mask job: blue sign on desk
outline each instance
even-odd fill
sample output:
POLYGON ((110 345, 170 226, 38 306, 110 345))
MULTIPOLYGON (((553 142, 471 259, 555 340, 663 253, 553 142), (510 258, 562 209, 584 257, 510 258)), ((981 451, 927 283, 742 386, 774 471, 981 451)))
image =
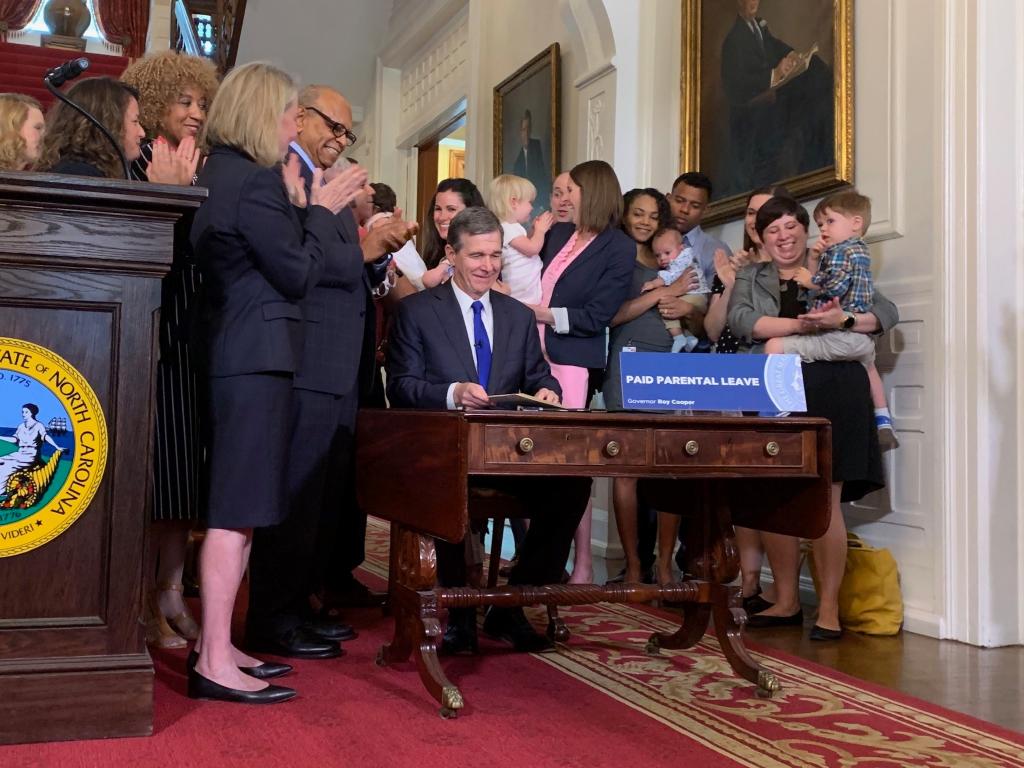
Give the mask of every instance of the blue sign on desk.
POLYGON ((796 355, 717 354, 688 354, 621 352, 620 361, 623 402, 625 409, 652 410, 723 410, 769 412, 806 412, 806 407, 800 358, 796 355))

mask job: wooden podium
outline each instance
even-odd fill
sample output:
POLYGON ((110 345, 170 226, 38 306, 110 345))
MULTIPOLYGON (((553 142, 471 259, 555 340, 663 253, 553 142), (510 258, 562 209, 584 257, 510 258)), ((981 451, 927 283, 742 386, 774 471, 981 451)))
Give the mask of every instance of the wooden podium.
MULTIPOLYGON (((175 224, 204 200, 205 190, 47 174, 0 173, 0 336, 45 347, 74 367, 94 390, 106 421, 108 455, 96 494, 77 520, 60 535, 32 550, 0 559, 0 743, 80 739, 151 734, 153 715, 153 666, 145 646, 140 616, 146 518, 150 505, 156 323, 162 277, 171 265, 175 224)), ((17 414, 2 413, 0 426, 9 427, 17 414)))

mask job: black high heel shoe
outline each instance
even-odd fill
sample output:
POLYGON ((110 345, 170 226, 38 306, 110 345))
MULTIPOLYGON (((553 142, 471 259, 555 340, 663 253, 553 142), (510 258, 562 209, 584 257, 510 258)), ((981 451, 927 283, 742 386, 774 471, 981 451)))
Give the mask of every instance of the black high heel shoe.
POLYGON ((294 697, 298 694, 294 689, 273 685, 257 691, 248 691, 230 688, 219 684, 201 675, 195 668, 188 669, 188 698, 216 700, 238 703, 259 704, 270 704, 282 702, 294 697))
MULTIPOLYGON (((258 679, 270 679, 285 675, 294 670, 290 665, 270 662, 265 662, 260 665, 253 667, 239 667, 239 670, 245 674, 258 679)), ((186 665, 186 670, 190 672, 195 669, 199 656, 195 650, 191 650, 187 658, 186 665)))

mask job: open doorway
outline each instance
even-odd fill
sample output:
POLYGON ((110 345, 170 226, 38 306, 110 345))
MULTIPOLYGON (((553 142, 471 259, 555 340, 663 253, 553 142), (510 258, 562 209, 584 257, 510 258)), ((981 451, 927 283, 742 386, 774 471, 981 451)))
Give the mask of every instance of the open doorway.
POLYGON ((417 192, 417 202, 416 206, 417 220, 426 227, 430 221, 428 208, 438 183, 447 178, 465 176, 466 132, 466 114, 462 113, 439 130, 434 136, 418 145, 417 192))

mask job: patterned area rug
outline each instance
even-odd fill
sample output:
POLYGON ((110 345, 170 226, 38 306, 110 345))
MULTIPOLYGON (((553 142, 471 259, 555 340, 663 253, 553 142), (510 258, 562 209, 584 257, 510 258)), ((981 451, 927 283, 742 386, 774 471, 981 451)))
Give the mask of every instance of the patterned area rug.
MULTIPOLYGON (((766 652, 752 645, 754 657, 780 677, 783 690, 772 699, 757 699, 751 685, 735 676, 711 635, 687 651, 663 651, 656 658, 644 654, 645 642, 652 632, 674 631, 679 625, 670 613, 638 606, 603 604, 560 609, 573 635, 555 654, 537 655, 537 659, 741 765, 763 768, 846 766, 984 766, 989 767, 1024 766, 1024 736, 852 678, 775 651, 766 652)), ((367 571, 387 579, 388 524, 371 519, 367 539, 367 571)), ((542 608, 527 610, 540 628, 547 620, 542 608)))

